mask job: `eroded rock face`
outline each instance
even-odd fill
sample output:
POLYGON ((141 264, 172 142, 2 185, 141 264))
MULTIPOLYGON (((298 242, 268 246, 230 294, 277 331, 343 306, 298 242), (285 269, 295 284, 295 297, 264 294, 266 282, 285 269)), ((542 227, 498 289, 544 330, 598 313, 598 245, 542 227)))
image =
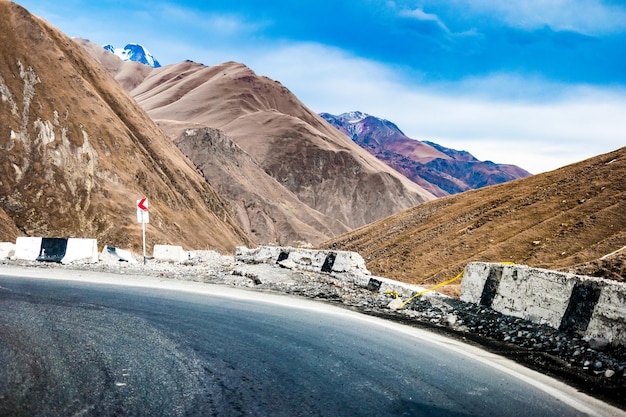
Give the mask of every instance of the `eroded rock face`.
MULTIPOLYGON (((232 219, 232 210, 194 169, 188 161, 104 68, 68 37, 13 2, 0 2, 0 31, 4 34, 0 39, 0 150, 0 208, 22 234, 55 237, 92 237, 105 243, 137 248, 141 243, 141 228, 134 217, 135 199, 147 196, 151 201, 152 229, 148 235, 148 244, 158 241, 231 251, 235 245, 250 241, 232 219)), ((7 230, 0 228, 0 240, 15 240, 11 224, 7 230)))
MULTIPOLYGON (((229 200, 234 209, 236 218, 242 228, 259 243, 298 245, 315 244, 350 230, 348 226, 306 205, 300 199, 258 166, 251 157, 237 145, 222 131, 211 128, 184 128, 175 141, 176 145, 198 168, 206 180, 217 188, 218 192, 229 200)), ((178 124, 160 123, 165 131, 175 135, 172 129, 182 130, 178 124)))

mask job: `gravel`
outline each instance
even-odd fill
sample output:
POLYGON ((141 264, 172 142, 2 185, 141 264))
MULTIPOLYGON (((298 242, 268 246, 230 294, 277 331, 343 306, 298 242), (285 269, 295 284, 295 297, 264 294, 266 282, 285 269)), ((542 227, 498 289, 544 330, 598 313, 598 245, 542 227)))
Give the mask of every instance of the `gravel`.
POLYGON ((72 264, 68 265, 10 260, 2 260, 0 264, 38 268, 65 268, 123 274, 145 275, 178 280, 204 282, 214 284, 253 288, 258 290, 283 293, 327 302, 367 314, 433 330, 503 355, 538 371, 561 380, 591 395, 626 409, 626 348, 612 345, 602 338, 585 340, 575 333, 559 331, 548 326, 501 314, 489 308, 433 293, 415 299, 399 310, 388 308, 397 296, 393 294, 382 294, 354 283, 363 282, 344 275, 333 275, 287 269, 267 264, 246 264, 238 262, 231 256, 227 256, 211 251, 194 251, 195 257, 182 263, 157 262, 149 258, 145 264, 111 261, 105 261, 94 264, 72 264))

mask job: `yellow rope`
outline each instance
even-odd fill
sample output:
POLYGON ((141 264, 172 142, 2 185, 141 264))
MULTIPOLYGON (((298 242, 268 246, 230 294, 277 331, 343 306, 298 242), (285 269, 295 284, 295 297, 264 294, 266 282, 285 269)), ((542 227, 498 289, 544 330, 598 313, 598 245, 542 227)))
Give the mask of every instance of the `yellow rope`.
POLYGON ((397 291, 387 290, 386 289, 385 294, 392 295, 393 295, 395 299, 399 298, 399 293, 397 291))
MULTIPOLYGON (((445 285, 447 285, 459 279, 464 275, 465 269, 463 269, 457 276, 451 279, 438 284, 433 287, 420 292, 414 295, 401 304, 398 309, 402 309, 411 301, 415 298, 420 296, 426 293, 434 290, 445 285)), ((514 265, 514 262, 498 262, 501 264, 510 265, 514 265)))
POLYGON ((462 270, 457 276, 452 279, 448 280, 436 285, 433 287, 429 289, 427 289, 417 293, 408 299, 400 305, 399 309, 400 309, 404 308, 407 304, 415 298, 420 296, 426 293, 434 290, 440 287, 451 283, 459 279, 463 276, 464 272, 464 270, 462 270))

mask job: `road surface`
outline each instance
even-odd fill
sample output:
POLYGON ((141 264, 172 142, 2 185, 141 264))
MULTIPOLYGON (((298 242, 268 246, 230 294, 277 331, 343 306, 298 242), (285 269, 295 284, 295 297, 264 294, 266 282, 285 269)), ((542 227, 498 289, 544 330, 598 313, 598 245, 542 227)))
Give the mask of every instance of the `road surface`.
POLYGON ((71 415, 126 416, 446 416, 551 416, 606 415, 620 412, 575 392, 493 355, 431 333, 311 301, 195 283, 142 282, 134 287, 127 277, 112 278, 126 281, 124 287, 95 280, 71 281, 0 275, 0 416, 67 416, 71 415))

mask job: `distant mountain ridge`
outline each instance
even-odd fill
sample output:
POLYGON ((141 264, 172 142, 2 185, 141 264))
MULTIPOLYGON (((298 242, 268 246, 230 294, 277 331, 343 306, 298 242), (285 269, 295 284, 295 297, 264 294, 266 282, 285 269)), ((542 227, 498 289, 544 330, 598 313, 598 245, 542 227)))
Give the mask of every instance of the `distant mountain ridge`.
POLYGON ((480 161, 468 152, 446 148, 433 142, 419 141, 408 137, 392 122, 356 110, 338 115, 323 113, 319 115, 372 154, 438 197, 506 182, 531 175, 530 173, 514 165, 497 164, 490 161, 480 161))
POLYGON ((130 61, 137 62, 147 65, 153 68, 158 68, 162 66, 145 47, 137 43, 129 43, 123 48, 117 48, 110 44, 104 45, 103 48, 117 56, 126 62, 130 61))

